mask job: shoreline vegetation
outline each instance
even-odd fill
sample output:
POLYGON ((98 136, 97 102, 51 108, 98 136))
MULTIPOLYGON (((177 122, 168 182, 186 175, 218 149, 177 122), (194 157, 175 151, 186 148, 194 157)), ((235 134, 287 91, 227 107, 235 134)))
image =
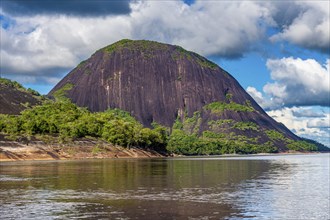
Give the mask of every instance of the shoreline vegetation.
POLYGON ((252 145, 238 139, 224 142, 221 138, 215 143, 200 138, 196 136, 185 133, 181 122, 176 122, 171 129, 155 123, 152 128, 143 127, 140 123, 127 112, 117 109, 110 109, 104 112, 91 113, 85 108, 80 108, 67 99, 59 101, 46 100, 42 105, 37 105, 22 111, 20 115, 8 115, 0 114, 0 161, 38 160, 76 159, 99 158, 139 158, 162 157, 175 155, 190 156, 242 155, 251 154, 262 154, 296 152, 303 153, 317 150, 314 146, 306 142, 301 142, 295 147, 284 152, 280 151, 272 144, 271 147, 252 145))
POLYGON ((193 156, 170 154, 167 152, 158 152, 154 150, 136 147, 128 148, 117 146, 107 143, 102 143, 91 140, 81 140, 72 142, 70 145, 50 144, 46 144, 40 141, 33 141, 28 144, 15 141, 2 141, 0 143, 0 163, 6 162, 23 161, 43 161, 66 160, 104 159, 123 159, 134 158, 138 159, 149 158, 173 158, 186 157, 190 158, 197 157, 222 157, 227 158, 231 157, 248 156, 296 155, 297 154, 309 154, 324 153, 322 152, 311 152, 291 151, 276 153, 239 154, 206 155, 197 155, 193 156))
MULTIPOLYGON (((197 142, 196 137, 191 140, 192 136, 188 136, 180 129, 176 128, 178 122, 172 127, 172 134, 169 129, 155 123, 153 124, 153 128, 145 128, 128 113, 118 109, 109 110, 104 112, 92 113, 84 108, 80 108, 72 103, 68 100, 62 101, 50 101, 23 111, 19 116, 9 115, 0 115, 0 161, 33 160, 72 159, 97 158, 129 158, 162 157, 174 155, 198 156, 254 154, 263 153, 281 153, 276 150, 271 150, 272 148, 253 151, 239 151, 239 146, 234 142, 224 151, 217 151, 213 149, 203 152, 193 151, 184 153, 177 150, 177 147, 181 144, 184 149, 193 149, 197 142)), ((300 152, 294 149, 290 152, 300 152)), ((309 148, 299 150, 303 152, 309 148)), ((208 144, 201 143, 200 146, 208 144)))
MULTIPOLYGON (((54 100, 44 97, 42 103, 27 107, 17 115, 13 114, 0 114, 0 161, 10 160, 61 159, 106 158, 121 158, 160 157, 176 155, 193 156, 235 155, 280 153, 322 151, 322 148, 318 147, 316 142, 301 140, 295 141, 286 137, 284 133, 274 130, 265 129, 252 122, 238 121, 231 119, 216 119, 221 115, 231 111, 237 112, 254 111, 249 102, 242 106, 230 100, 226 102, 215 102, 207 105, 199 112, 195 112, 191 118, 186 114, 177 118, 172 127, 166 127, 155 122, 149 127, 144 126, 128 112, 118 109, 109 109, 103 112, 91 112, 86 108, 80 107, 73 103, 65 95, 67 89, 56 91, 53 95, 54 100), (201 114, 210 115, 211 119, 207 122, 208 129, 201 131, 202 121, 201 114), (212 115, 212 111, 217 117, 212 115)), ((16 82, 11 85, 17 87, 16 82)))

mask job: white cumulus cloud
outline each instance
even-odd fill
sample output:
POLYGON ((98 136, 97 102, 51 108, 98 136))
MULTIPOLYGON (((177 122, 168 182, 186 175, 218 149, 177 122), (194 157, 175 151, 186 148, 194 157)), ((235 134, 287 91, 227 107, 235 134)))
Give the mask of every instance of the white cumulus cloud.
POLYGON ((0 61, 2 74, 23 76, 27 78, 35 77, 35 79, 29 81, 37 81, 39 77, 52 77, 56 76, 60 78, 63 71, 67 71, 77 65, 81 60, 86 58, 97 49, 127 36, 130 31, 130 26, 124 16, 112 17, 85 18, 61 16, 49 16, 42 15, 26 18, 16 17, 16 24, 7 29, 1 29, 1 57, 0 61))
POLYGON ((189 7, 182 1, 134 1, 130 3, 131 10, 129 14, 102 16, 72 16, 65 14, 44 13, 27 16, 12 15, 0 9, 0 14, 4 14, 3 21, 7 24, 1 27, 1 74, 21 76, 32 77, 47 76, 60 78, 66 72, 77 65, 82 59, 86 59, 96 50, 123 38, 155 40, 179 45, 204 55, 218 55, 226 57, 233 57, 242 56, 244 52, 248 51, 252 45, 262 37, 265 29, 260 23, 262 19, 268 16, 268 9, 254 1, 216 2, 210 1, 198 1, 189 7))
MULTIPOLYGON (((286 4, 286 9, 282 7, 285 12, 293 13, 297 17, 291 18, 292 22, 288 24, 283 24, 281 32, 271 37, 271 40, 275 41, 284 40, 288 41, 306 48, 313 49, 328 53, 330 52, 330 1, 296 1, 292 2, 285 2, 276 6, 282 6, 286 4), (293 8, 299 8, 299 10, 292 10, 292 3, 296 6, 293 8)), ((279 14, 284 15, 283 11, 279 14)))
POLYGON ((275 59, 271 59, 267 61, 267 66, 271 73, 271 77, 275 82, 266 84, 263 89, 266 94, 272 97, 275 103, 274 104, 290 106, 297 105, 313 105, 330 106, 329 93, 330 95, 330 86, 329 59, 323 66, 313 59, 308 59, 304 60, 297 58, 287 57, 289 58, 275 59))
POLYGON ((312 107, 285 107, 280 109, 267 111, 269 115, 279 122, 283 123, 286 126, 292 131, 299 136, 315 140, 329 147, 330 147, 330 113, 329 108, 324 107, 320 109, 320 108, 313 109, 312 107), (313 112, 313 114, 320 116, 312 119, 309 115, 303 118, 302 115, 296 116, 295 112, 313 112), (320 117, 321 114, 324 117, 320 117))
POLYGON ((248 87, 247 91, 263 108, 270 109, 282 108, 284 106, 313 106, 317 105, 324 106, 330 106, 330 74, 329 70, 330 60, 322 65, 313 59, 308 59, 304 60, 299 58, 287 57, 289 58, 275 59, 269 59, 266 64, 271 73, 271 77, 274 82, 267 83, 263 88, 263 94, 253 87, 248 87))
POLYGON ((154 1, 143 1, 132 5, 132 26, 137 28, 133 28, 133 36, 139 38, 147 36, 151 36, 152 39, 180 45, 186 48, 205 55, 219 55, 227 57, 236 56, 240 56, 251 48, 251 44, 263 37, 264 27, 260 25, 261 21, 269 16, 268 9, 254 1, 232 1, 234 2, 198 1, 190 6, 178 1, 164 1, 160 2, 154 1))

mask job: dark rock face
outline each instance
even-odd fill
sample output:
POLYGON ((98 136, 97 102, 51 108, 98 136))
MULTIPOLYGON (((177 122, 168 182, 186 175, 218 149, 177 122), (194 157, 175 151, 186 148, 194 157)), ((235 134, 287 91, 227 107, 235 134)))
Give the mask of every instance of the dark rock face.
POLYGON ((41 103, 36 97, 22 89, 21 90, 13 86, 0 82, 0 114, 8 114, 17 115, 22 111, 27 108, 27 107, 36 105, 41 103))
MULTIPOLYGON (((277 122, 267 115, 259 105, 253 100, 230 74, 211 62, 195 53, 187 51, 180 47, 176 46, 147 41, 139 41, 123 40, 99 50, 88 59, 80 64, 52 89, 49 95, 53 95, 67 85, 71 85, 70 89, 66 91, 66 96, 79 106, 87 107, 92 111, 103 111, 109 108, 119 108, 129 112, 147 127, 154 121, 166 126, 171 127, 178 116, 182 118, 192 116, 194 112, 199 111, 206 105, 213 102, 233 102, 244 106, 248 103, 255 110, 250 112, 225 111, 222 115, 223 119, 229 118, 238 121, 251 121, 266 129, 273 129, 285 134, 286 137, 296 140, 300 139, 292 133, 283 125, 277 122)), ((213 116, 204 114, 203 119, 205 123, 201 123, 201 131, 207 128, 207 121, 213 116)))

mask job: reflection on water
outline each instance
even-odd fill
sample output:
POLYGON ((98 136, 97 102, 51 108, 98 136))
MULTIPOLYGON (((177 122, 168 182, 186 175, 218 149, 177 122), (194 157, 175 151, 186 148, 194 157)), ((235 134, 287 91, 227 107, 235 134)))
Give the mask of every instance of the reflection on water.
POLYGON ((285 155, 269 156, 194 158, 162 159, 130 159, 96 160, 37 162, 26 162, 4 163, 0 164, 0 216, 6 219, 61 219, 65 218, 110 219, 235 219, 240 218, 271 219, 329 219, 329 154, 317 154, 315 155, 285 155))

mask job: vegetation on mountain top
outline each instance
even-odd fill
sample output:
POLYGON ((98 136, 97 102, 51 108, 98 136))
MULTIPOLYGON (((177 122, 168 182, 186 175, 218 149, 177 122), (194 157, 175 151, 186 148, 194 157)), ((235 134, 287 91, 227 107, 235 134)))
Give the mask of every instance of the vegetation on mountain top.
POLYGON ((115 51, 124 50, 122 49, 133 50, 138 50, 146 52, 154 50, 163 50, 169 47, 165 44, 159 43, 154 41, 142 40, 138 40, 136 41, 127 39, 123 39, 101 49, 102 50, 110 54, 115 51))
POLYGON ((2 84, 13 87, 19 89, 21 89, 25 90, 25 88, 19 83, 15 81, 10 80, 5 78, 0 78, 0 84, 2 84))
POLYGON ((32 95, 37 96, 41 96, 40 93, 30 88, 27 89, 21 85, 21 84, 16 81, 11 80, 4 78, 0 78, 0 84, 11 87, 16 88, 18 90, 29 93, 32 95))
POLYGON ((218 66, 214 63, 205 58, 194 52, 189 51, 179 46, 175 46, 175 49, 171 56, 175 60, 187 58, 191 62, 194 58, 200 66, 207 68, 214 69, 218 68, 218 66))
POLYGON ((20 84, 18 82, 3 78, 0 78, 0 114, 9 114, 16 115, 18 114, 25 109, 35 105, 40 104, 43 100, 47 99, 45 96, 41 95, 36 91, 32 89, 28 88, 28 89, 25 88, 20 84))
POLYGON ((194 59, 201 66, 205 68, 215 69, 219 67, 214 63, 210 61, 196 53, 186 50, 179 46, 174 46, 153 41, 143 40, 135 40, 123 39, 101 49, 101 50, 111 54, 116 51, 120 51, 125 49, 128 50, 138 50, 143 52, 146 58, 152 56, 152 52, 156 50, 167 50, 171 51, 171 57, 175 60, 182 59, 187 59, 191 61, 194 59), (173 48, 172 50, 169 48, 173 48))

